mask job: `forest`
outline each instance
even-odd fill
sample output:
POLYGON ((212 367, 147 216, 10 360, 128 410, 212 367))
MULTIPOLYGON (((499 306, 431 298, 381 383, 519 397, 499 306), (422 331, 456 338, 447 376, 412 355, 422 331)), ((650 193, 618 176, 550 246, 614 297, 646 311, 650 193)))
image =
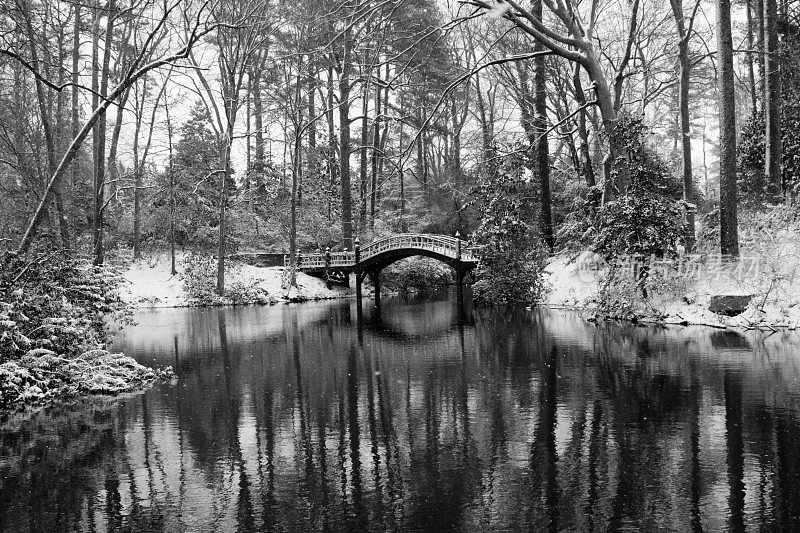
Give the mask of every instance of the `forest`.
POLYGON ((407 531, 800 530, 800 364, 800 1, 782 0, 0 0, 0 530, 25 531, 407 531), (408 235, 452 244, 453 256, 401 257, 355 271, 364 249, 408 235), (330 255, 354 257, 351 272, 312 278, 309 263, 330 255))
MULTIPOLYGON (((692 254, 736 263, 740 253, 762 253, 758 245, 782 231, 796 235, 800 106, 797 90, 798 5, 789 1, 617 0, 377 0, 284 1, 280 0, 9 0, 0 6, 0 249, 3 259, 0 288, 6 339, 12 339, 21 323, 13 314, 48 306, 60 318, 58 300, 116 310, 110 278, 101 274, 101 266, 168 253, 173 276, 185 256, 214 263, 213 293, 226 295, 226 260, 240 252, 287 253, 289 284, 294 284, 298 254, 353 249, 354 245, 397 233, 457 234, 481 250, 474 297, 487 302, 536 302, 547 288, 541 276, 550 256, 592 251, 613 265, 635 258, 634 292, 644 297, 665 285, 645 259, 670 260, 692 254), (95 286, 81 281, 88 264, 94 264, 95 286)), ((620 271, 612 268, 604 286, 613 291, 620 271)))

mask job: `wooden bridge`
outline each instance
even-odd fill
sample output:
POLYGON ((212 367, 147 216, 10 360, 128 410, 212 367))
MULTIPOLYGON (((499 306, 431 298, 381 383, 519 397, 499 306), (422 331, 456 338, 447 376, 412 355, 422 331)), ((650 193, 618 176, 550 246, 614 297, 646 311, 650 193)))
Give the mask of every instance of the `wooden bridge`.
MULTIPOLYGON (((380 301, 380 273, 383 268, 401 259, 412 256, 424 256, 434 258, 447 264, 454 269, 460 299, 464 276, 478 264, 477 249, 458 237, 427 234, 398 234, 377 240, 361 248, 358 238, 352 251, 330 252, 310 254, 298 254, 297 268, 309 274, 328 277, 335 272, 352 274, 351 279, 355 284, 357 298, 361 299, 361 285, 365 277, 369 276, 375 288, 376 306, 380 301)), ((290 259, 287 255, 284 259, 285 266, 289 266, 290 259)))

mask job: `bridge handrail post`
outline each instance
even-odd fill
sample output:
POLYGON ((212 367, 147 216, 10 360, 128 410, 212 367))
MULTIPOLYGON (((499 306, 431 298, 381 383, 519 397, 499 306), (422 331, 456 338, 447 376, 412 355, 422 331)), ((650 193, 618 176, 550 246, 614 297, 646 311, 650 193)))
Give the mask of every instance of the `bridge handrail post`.
POLYGON ((357 265, 360 261, 361 250, 360 249, 360 242, 358 238, 357 236, 354 243, 355 263, 357 265))

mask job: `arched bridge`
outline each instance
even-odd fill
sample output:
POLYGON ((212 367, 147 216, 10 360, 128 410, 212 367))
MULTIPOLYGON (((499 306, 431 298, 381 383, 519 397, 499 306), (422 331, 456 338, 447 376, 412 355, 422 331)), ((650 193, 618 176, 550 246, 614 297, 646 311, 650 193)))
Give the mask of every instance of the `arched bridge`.
MULTIPOLYGON (((477 265, 477 248, 470 246, 468 242, 456 237, 428 234, 399 234, 380 239, 362 247, 356 240, 355 250, 349 251, 308 254, 299 254, 297 269, 311 274, 321 275, 335 271, 355 274, 356 293, 360 297, 362 279, 369 275, 376 289, 376 295, 379 295, 380 281, 379 275, 382 269, 396 261, 411 256, 426 256, 442 261, 450 266, 455 270, 458 287, 460 289, 464 276, 477 265)), ((286 256, 283 263, 288 267, 290 258, 286 256)))
MULTIPOLYGON (((297 268, 307 273, 321 273, 328 269, 339 270, 347 272, 380 270, 397 260, 416 255, 431 257, 459 269, 458 267, 473 268, 477 263, 476 248, 469 246, 467 242, 456 237, 427 234, 399 234, 380 239, 362 247, 356 244, 356 248, 352 251, 306 254, 299 254, 297 268)), ((284 262, 285 266, 289 266, 289 257, 285 255, 284 262)))

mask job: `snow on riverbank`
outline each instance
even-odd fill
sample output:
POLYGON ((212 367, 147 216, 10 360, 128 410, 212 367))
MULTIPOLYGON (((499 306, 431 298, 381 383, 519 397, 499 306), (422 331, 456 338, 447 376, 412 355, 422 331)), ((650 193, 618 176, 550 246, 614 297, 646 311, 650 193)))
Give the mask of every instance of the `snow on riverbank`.
MULTIPOLYGON (((677 324, 691 324, 727 328, 751 329, 800 328, 800 260, 791 253, 766 256, 744 250, 739 262, 722 268, 710 257, 697 259, 679 275, 664 285, 664 290, 652 294, 646 301, 639 296, 634 304, 636 318, 642 321, 654 321, 677 324), (744 313, 730 317, 716 314, 708 309, 714 295, 751 295, 752 299, 744 313)), ((599 271, 587 252, 578 257, 561 254, 552 258, 545 269, 545 280, 549 288, 542 304, 548 307, 574 309, 594 314, 599 297, 599 271)))
MULTIPOLYGON (((161 254, 148 259, 134 261, 126 268, 122 269, 121 275, 129 283, 121 289, 122 296, 126 301, 138 307, 181 307, 201 304, 188 297, 184 290, 181 274, 182 270, 182 256, 177 257, 176 268, 178 272, 174 277, 171 272, 169 255, 161 254)), ((346 289, 335 286, 331 289, 327 289, 323 280, 298 272, 297 277, 298 289, 290 292, 282 287, 282 279, 283 269, 279 267, 260 267, 244 264, 235 266, 226 280, 227 287, 237 282, 256 287, 268 296, 264 303, 290 299, 327 299, 343 297, 346 293, 346 289)))

